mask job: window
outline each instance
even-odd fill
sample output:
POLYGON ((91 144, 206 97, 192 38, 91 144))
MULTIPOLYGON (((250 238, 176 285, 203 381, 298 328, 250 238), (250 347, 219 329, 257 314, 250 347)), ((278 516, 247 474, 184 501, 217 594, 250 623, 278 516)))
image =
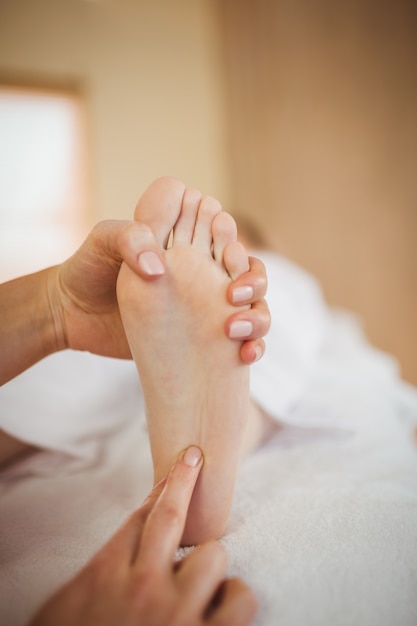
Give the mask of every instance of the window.
POLYGON ((73 252, 79 244, 85 230, 86 191, 87 187, 85 141, 81 99, 76 91, 59 91, 0 85, 0 280, 4 281, 24 273, 32 272, 63 260, 73 252))

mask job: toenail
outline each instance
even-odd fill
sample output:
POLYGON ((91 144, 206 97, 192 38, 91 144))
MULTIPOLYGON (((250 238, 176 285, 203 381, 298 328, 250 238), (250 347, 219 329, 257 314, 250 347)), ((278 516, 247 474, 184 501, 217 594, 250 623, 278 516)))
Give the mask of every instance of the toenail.
POLYGON ((254 295, 254 291, 252 287, 248 286, 241 286, 235 288, 232 293, 232 297, 233 303, 237 303, 235 304, 246 302, 252 299, 254 295))
POLYGON ((235 339, 240 337, 241 339, 249 337, 253 331, 253 325, 250 321, 240 320, 231 323, 229 330, 229 338, 235 339))
POLYGON ((149 250, 141 253, 138 258, 138 266, 146 275, 151 276, 155 276, 162 275, 166 272, 162 261, 156 252, 149 250))

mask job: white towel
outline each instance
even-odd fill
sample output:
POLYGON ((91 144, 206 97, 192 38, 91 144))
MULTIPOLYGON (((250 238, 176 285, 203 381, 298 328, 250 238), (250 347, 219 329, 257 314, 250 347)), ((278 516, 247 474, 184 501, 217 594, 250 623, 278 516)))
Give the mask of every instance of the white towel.
MULTIPOLYGON (((239 473, 231 517, 223 540, 230 558, 229 574, 242 576, 258 594, 260 610, 254 626, 414 626, 417 622, 417 456, 414 435, 417 424, 417 390, 401 382, 395 361, 368 345, 354 316, 327 310, 313 281, 280 259, 270 259, 270 276, 280 276, 277 286, 273 281, 270 297, 274 318, 268 353, 252 378, 252 393, 269 413, 284 420, 284 425, 267 445, 245 460, 239 473), (272 295, 285 284, 284 274, 289 277, 286 294, 272 295), (301 323, 305 332, 290 339, 301 323), (296 325, 291 326, 291 308, 294 304, 296 325)), ((79 461, 77 471, 34 475, 18 478, 16 473, 0 484, 0 622, 11 626, 23 626, 38 605, 75 573, 119 526, 124 518, 142 501, 151 486, 152 465, 134 364, 82 354, 65 353, 53 356, 3 388, 0 395, 1 425, 23 438, 79 461), (100 443, 94 450, 87 446, 100 443)), ((61 468, 73 467, 66 461, 61 468)))
MULTIPOLYGON (((229 574, 243 577, 256 593, 260 607, 254 626, 412 626, 417 623, 417 455, 409 433, 417 423, 417 392, 407 388, 401 402, 387 406, 379 428, 349 432, 339 429, 286 426, 263 448, 245 460, 239 473, 230 521, 223 540, 229 556, 229 574)), ((127 421, 103 443, 102 454, 95 465, 74 473, 43 477, 33 476, 0 485, 0 622, 11 626, 23 626, 40 604, 78 570, 119 526, 124 518, 143 500, 151 485, 152 469, 147 436, 142 419, 127 421)), ((378 415, 369 415, 369 421, 378 422, 378 415)), ((359 394, 357 407, 362 396, 361 389, 351 389, 359 394)))

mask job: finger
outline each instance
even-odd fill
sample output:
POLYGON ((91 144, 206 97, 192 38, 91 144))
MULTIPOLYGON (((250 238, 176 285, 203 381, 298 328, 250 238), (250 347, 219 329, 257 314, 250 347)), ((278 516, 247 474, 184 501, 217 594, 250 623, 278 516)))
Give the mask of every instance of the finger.
POLYGON ((231 283, 228 289, 228 298, 230 303, 234 305, 239 305, 253 303, 265 296, 267 289, 267 278, 265 266, 260 260, 254 257, 249 257, 249 271, 244 273, 231 283))
POLYGON ((151 228, 148 226, 139 222, 131 222, 126 225, 119 235, 119 243, 120 253, 123 259, 132 270, 143 278, 149 280, 157 279, 165 273, 165 265, 161 249, 151 228))
POLYGON ((175 463, 168 476, 163 490, 150 512, 143 530, 141 543, 136 560, 138 566, 145 569, 149 567, 165 570, 172 567, 172 560, 179 545, 184 528, 189 505, 195 485, 203 463, 201 450, 195 446, 191 446, 185 452, 182 457, 175 463))
POLYGON ((265 342, 261 339, 254 340, 244 341, 240 349, 240 357, 243 363, 250 365, 254 363, 262 358, 265 352, 265 342))
POLYGON ((263 299, 252 304, 251 308, 245 311, 241 311, 230 316, 226 322, 226 334, 230 339, 240 341, 244 340, 261 338, 266 335, 270 328, 271 320, 269 309, 266 301, 263 299))
POLYGON ((114 535, 108 541, 102 549, 96 554, 95 561, 108 562, 111 567, 116 567, 117 563, 124 567, 130 566, 135 559, 144 525, 149 514, 160 495, 166 482, 166 477, 155 486, 145 500, 141 507, 132 513, 114 535))
POLYGON ((249 626, 252 622, 256 614, 258 608, 258 604, 255 596, 246 584, 240 579, 235 578, 226 580, 221 586, 214 601, 207 614, 206 623, 212 626, 230 626, 231 623, 234 626, 249 626))
POLYGON ((218 542, 210 541, 198 547, 187 557, 182 561, 176 573, 176 581, 190 610, 190 614, 201 614, 210 603, 226 573, 227 563, 226 551, 218 542))
POLYGON ((146 517, 147 517, 157 501, 161 494, 165 486, 168 477, 164 477, 155 485, 153 487, 151 491, 145 499, 140 509, 146 517))

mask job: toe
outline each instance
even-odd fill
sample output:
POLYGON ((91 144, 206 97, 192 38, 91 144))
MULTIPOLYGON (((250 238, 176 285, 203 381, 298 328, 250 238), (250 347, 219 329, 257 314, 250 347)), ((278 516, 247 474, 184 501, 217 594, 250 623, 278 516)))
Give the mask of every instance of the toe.
POLYGON ((224 265, 226 270, 233 281, 249 270, 249 259, 245 247, 239 242, 235 241, 226 245, 224 249, 223 258, 224 265))
POLYGON ((207 251, 211 254, 212 239, 213 241, 212 230, 212 223, 215 216, 221 212, 221 205, 217 200, 208 196, 202 198, 199 207, 193 235, 192 245, 207 251))
POLYGON ((174 229, 173 245, 183 244, 190 245, 192 241, 199 207, 202 197, 201 192, 196 189, 189 188, 185 190, 183 198, 181 212, 174 229))
POLYGON ((223 264, 224 260, 224 251, 227 245, 237 241, 237 228, 235 220, 233 219, 231 215, 225 212, 222 212, 215 216, 212 226, 213 246, 213 256, 218 263, 223 264))
POLYGON ((166 247, 169 236, 180 214, 183 197, 185 189, 185 185, 177 179, 172 177, 162 177, 153 182, 144 193, 137 204, 134 215, 135 219, 150 227, 154 233, 158 243, 162 247, 166 247))

